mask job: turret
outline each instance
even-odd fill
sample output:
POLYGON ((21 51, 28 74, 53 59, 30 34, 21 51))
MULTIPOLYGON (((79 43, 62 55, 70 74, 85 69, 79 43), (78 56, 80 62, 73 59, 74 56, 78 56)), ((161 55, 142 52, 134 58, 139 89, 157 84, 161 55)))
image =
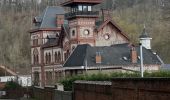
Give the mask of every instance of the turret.
POLYGON ((143 31, 139 38, 140 39, 140 43, 143 44, 141 45, 147 49, 151 49, 151 42, 152 38, 150 37, 146 31, 146 28, 144 27, 143 31))
POLYGON ((97 17, 98 17, 99 13, 98 11, 93 11, 93 6, 101 3, 101 0, 66 0, 63 4, 62 2, 62 6, 69 7, 70 7, 70 12, 65 15, 66 18, 68 19, 78 17, 92 17, 90 18, 95 17, 93 18, 97 17))

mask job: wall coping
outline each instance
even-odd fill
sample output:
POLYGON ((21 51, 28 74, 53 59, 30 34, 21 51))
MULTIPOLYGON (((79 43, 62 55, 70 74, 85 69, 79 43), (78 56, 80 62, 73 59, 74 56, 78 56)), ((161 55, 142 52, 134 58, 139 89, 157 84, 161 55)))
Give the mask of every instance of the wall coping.
POLYGON ((87 84, 100 85, 112 85, 112 82, 108 81, 86 81, 82 80, 78 80, 73 83, 78 84, 87 84))
POLYGON ((150 77, 144 78, 136 77, 134 78, 112 78, 112 81, 170 81, 170 77, 150 77))

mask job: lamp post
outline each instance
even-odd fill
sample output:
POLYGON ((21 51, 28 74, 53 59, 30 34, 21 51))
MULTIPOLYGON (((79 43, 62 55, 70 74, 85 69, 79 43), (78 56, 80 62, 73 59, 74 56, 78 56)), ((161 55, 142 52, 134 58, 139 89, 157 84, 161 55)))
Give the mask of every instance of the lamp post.
POLYGON ((141 43, 139 44, 140 46, 140 63, 141 67, 140 65, 141 77, 143 78, 144 77, 143 72, 144 74, 143 61, 143 48, 142 50, 143 47, 141 43))

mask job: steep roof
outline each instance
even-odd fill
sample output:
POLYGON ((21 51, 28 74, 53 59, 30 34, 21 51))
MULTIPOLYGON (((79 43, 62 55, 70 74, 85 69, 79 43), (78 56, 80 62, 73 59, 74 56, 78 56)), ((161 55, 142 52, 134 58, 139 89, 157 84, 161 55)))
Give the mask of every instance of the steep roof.
POLYGON ((47 29, 50 28, 54 29, 52 28, 56 28, 57 24, 56 26, 56 15, 65 14, 65 12, 63 8, 58 6, 50 6, 45 9, 45 10, 42 14, 42 15, 35 17, 34 20, 39 23, 35 28, 43 29, 43 28, 47 29))
POLYGON ((130 41, 129 37, 127 35, 115 22, 111 19, 107 19, 107 20, 103 22, 104 21, 97 21, 96 24, 96 28, 98 32, 105 26, 109 23, 111 23, 120 33, 122 35, 129 41, 130 41))
POLYGON ((165 65, 161 67, 161 70, 170 70, 170 64, 163 64, 165 65))
MULTIPOLYGON (((108 66, 112 66, 116 65, 120 66, 127 65, 131 65, 131 57, 130 53, 131 47, 127 43, 125 44, 119 44, 115 45, 108 47, 110 46, 98 47, 91 47, 90 45, 86 44, 82 45, 78 45, 66 62, 64 65, 64 67, 72 67, 85 66, 86 60, 87 58, 87 66, 96 66, 99 64, 96 64, 95 60, 96 52, 100 52, 102 57, 102 63, 98 65, 108 66)), ((161 63, 158 59, 156 55, 153 54, 151 50, 147 50, 146 48, 143 48, 144 62, 144 64, 161 64, 161 63)), ((140 50, 139 52, 140 47, 136 47, 137 53, 139 56, 140 54, 140 50)), ((140 64, 140 60, 138 56, 138 59, 137 64, 140 64)))

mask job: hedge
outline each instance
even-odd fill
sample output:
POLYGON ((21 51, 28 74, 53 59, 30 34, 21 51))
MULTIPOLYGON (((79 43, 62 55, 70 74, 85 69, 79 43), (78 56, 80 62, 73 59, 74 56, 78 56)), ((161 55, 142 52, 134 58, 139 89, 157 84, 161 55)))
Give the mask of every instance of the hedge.
MULTIPOLYGON (((68 77, 60 81, 60 83, 64 85, 64 90, 66 91, 70 91, 72 90, 72 86, 74 82, 74 81, 79 80, 95 81, 111 81, 111 79, 115 77, 116 78, 127 78, 140 77, 140 73, 134 72, 135 73, 131 73, 125 72, 127 73, 119 72, 114 72, 112 73, 106 74, 100 73, 89 75, 85 74, 83 75, 79 75, 68 77)), ((157 72, 148 73, 150 72, 144 72, 144 77, 170 77, 170 71, 159 71, 157 72)))

